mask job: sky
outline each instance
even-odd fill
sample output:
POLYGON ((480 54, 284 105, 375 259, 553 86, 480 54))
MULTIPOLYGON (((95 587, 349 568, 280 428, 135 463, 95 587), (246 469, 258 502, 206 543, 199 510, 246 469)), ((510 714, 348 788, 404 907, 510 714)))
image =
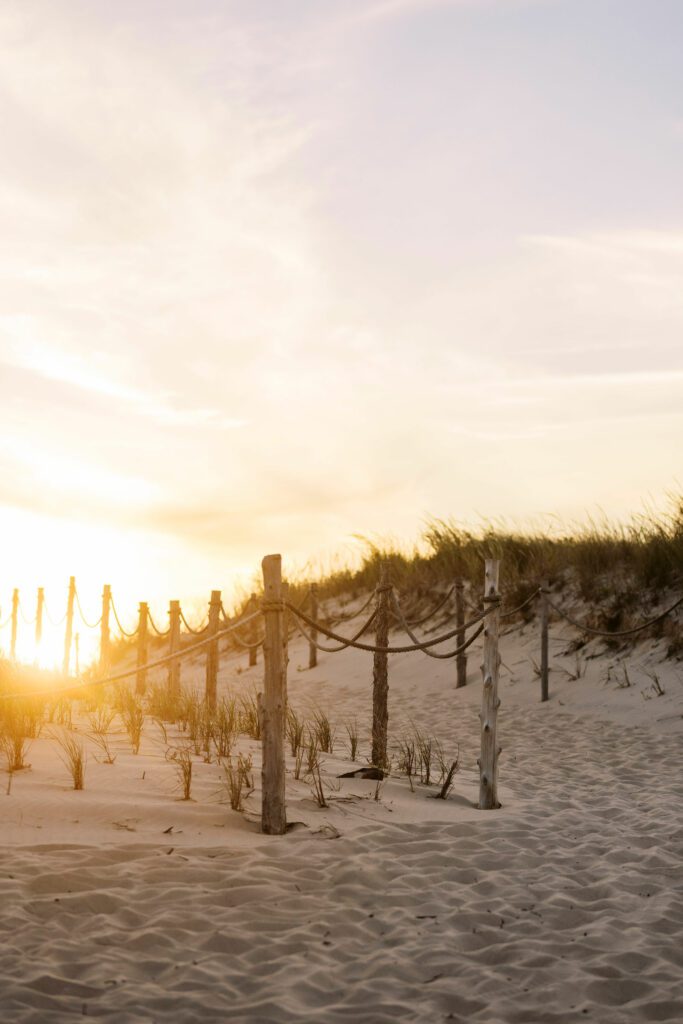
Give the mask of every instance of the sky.
POLYGON ((38 584, 59 612, 73 573, 87 613, 96 613, 103 582, 111 583, 130 624, 140 599, 160 612, 177 596, 200 611, 210 588, 249 584, 264 554, 280 550, 288 567, 324 566, 359 551, 358 535, 414 541, 430 515, 473 525, 485 517, 523 523, 578 521, 598 509, 620 519, 680 488, 683 393, 683 5, 677 0, 184 0, 8 0, 0 8, 1 240, 0 249, 0 617, 5 618, 12 586, 19 586, 29 614, 38 584))

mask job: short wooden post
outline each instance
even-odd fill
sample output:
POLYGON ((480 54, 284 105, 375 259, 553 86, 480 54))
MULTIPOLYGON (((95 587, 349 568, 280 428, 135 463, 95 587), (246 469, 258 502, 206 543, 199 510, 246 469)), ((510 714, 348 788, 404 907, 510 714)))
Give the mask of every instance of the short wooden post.
MULTIPOLYGON (((373 766, 384 770, 387 764, 388 698, 388 654, 376 650, 373 656, 373 713, 371 762, 373 766)), ((388 569, 384 562, 380 568, 376 605, 377 609, 375 641, 377 647, 387 647, 389 636, 389 598, 391 588, 388 581, 388 569)))
POLYGON ((265 626, 264 651, 264 692, 260 697, 262 741, 262 831, 267 834, 284 834, 286 830, 285 779, 285 756, 284 752, 286 692, 283 659, 283 621, 281 581, 281 555, 267 555, 262 562, 264 589, 264 612, 265 626))
POLYGON ((11 634, 10 647, 10 657, 12 661, 16 660, 16 650, 18 623, 19 597, 19 591, 16 587, 13 591, 12 600, 11 634))
MULTIPOLYGON (((180 641, 181 621, 180 617, 181 609, 179 600, 171 600, 169 607, 169 655, 172 655, 178 651, 180 646, 180 641)), ((176 696, 180 695, 181 690, 180 679, 180 658, 175 658, 169 663, 168 672, 168 685, 169 691, 172 695, 176 696)))
POLYGON ((143 666, 147 664, 148 656, 148 604, 140 601, 139 608, 137 657, 136 692, 139 695, 144 694, 146 687, 146 670, 143 666))
MULTIPOLYGON (((464 629, 465 617, 464 582, 461 578, 458 578, 455 583, 456 626, 458 629, 456 636, 456 647, 461 647, 465 642, 466 638, 464 629)), ((456 656, 456 688, 461 688, 466 686, 467 678, 467 655, 464 651, 456 656)))
POLYGON ((70 655, 72 644, 74 611, 75 591, 76 587, 75 582, 75 577, 71 576, 69 583, 64 643, 63 666, 62 670, 64 675, 69 675, 70 659, 70 655))
POLYGON ((549 616, 548 593, 546 585, 541 586, 540 604, 541 620, 541 662, 540 667, 541 689, 541 702, 546 702, 549 698, 549 671, 548 640, 549 616))
MULTIPOLYGON (((317 667, 317 655, 318 653, 316 643, 318 636, 318 630, 311 626, 310 633, 311 640, 309 643, 309 669, 317 667)), ((309 604, 310 610, 310 617, 317 622, 318 616, 318 587, 317 583, 312 583, 310 589, 310 600, 309 604)))
POLYGON ((36 656, 37 658, 42 639, 44 604, 44 588, 39 587, 37 593, 35 629, 35 640, 36 656))
MULTIPOLYGON (((208 707, 215 708, 217 695, 217 679, 219 663, 218 640, 213 640, 207 645, 206 658, 205 691, 205 699, 208 707)), ((221 590, 211 590, 207 636, 213 636, 219 631, 221 608, 221 590)))
POLYGON ((110 664, 110 627, 109 622, 110 616, 111 594, 111 586, 107 584, 103 585, 100 631, 100 658, 99 663, 100 671, 106 671, 110 664))
POLYGON ((485 563, 485 577, 484 602, 488 609, 485 619, 483 660, 482 670, 483 676, 483 687, 481 719, 481 755, 479 760, 480 782, 479 809, 495 809, 500 806, 497 795, 498 758, 500 751, 497 745, 497 718, 500 701, 498 697, 498 686, 500 659, 498 644, 500 612, 499 601, 499 579, 500 561, 496 559, 487 559, 485 563))
MULTIPOLYGON (((255 618, 249 625, 249 631, 248 633, 249 643, 253 645, 249 650, 249 659, 248 663, 250 667, 257 666, 257 659, 258 649, 256 645, 258 637, 257 627, 259 622, 255 618)), ((258 609, 258 601, 256 593, 251 593, 248 608, 251 614, 258 609)))

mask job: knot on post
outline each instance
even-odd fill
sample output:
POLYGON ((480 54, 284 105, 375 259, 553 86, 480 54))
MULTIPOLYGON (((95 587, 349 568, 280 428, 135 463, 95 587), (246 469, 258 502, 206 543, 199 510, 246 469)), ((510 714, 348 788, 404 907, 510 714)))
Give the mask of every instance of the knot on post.
POLYGON ((270 601, 262 600, 260 604, 260 610, 263 612, 273 611, 278 612, 284 612, 286 606, 284 601, 270 601))

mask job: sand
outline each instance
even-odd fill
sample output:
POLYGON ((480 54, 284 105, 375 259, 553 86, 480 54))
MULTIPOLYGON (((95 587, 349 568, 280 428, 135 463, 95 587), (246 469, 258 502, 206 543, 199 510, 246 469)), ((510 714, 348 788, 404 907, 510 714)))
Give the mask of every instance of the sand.
MULTIPOLYGON (((289 697, 299 709, 318 703, 339 723, 335 755, 324 758, 330 807, 318 808, 307 784, 288 777, 288 835, 268 838, 257 832, 259 743, 243 738, 239 748, 253 755, 257 786, 243 816, 222 802, 218 765, 196 762, 192 802, 181 801, 159 731, 149 723, 139 755, 133 755, 123 732, 114 736, 115 765, 98 764, 91 749, 84 792, 71 791, 54 743, 44 734, 30 746, 31 769, 14 775, 10 795, 0 794, 0 929, 0 1019, 46 1023, 91 1017, 113 1022, 298 1021, 441 1021, 524 1024, 591 1020, 602 1024, 683 1020, 683 670, 652 641, 628 652, 629 688, 615 656, 594 642, 581 657, 576 680, 576 656, 552 656, 551 701, 542 706, 531 658, 539 659, 537 625, 509 631, 502 639, 500 811, 476 811, 480 653, 471 653, 467 689, 454 691, 455 667, 420 654, 390 658, 390 732, 395 738, 412 723, 440 738, 447 752, 459 748, 462 766, 448 801, 432 799, 435 789, 392 776, 379 789, 373 781, 335 779, 349 768, 342 722, 357 716, 367 753, 372 656, 356 651, 320 656, 319 668, 308 671, 305 643, 291 644, 289 697), (664 695, 655 697, 647 671, 657 670, 664 695)), ((246 658, 233 655, 222 660, 220 686, 241 690, 261 680, 262 667, 244 669, 246 658)), ((183 678, 203 680, 198 660, 183 678)))

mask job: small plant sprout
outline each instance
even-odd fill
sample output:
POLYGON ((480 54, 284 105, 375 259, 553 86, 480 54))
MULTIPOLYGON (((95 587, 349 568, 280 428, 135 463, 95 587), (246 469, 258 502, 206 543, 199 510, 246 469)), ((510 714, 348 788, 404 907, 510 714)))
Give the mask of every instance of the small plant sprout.
POLYGON ((324 753, 332 754, 333 750, 335 734, 334 730, 327 715, 322 710, 318 709, 314 712, 313 723, 313 727, 317 746, 320 751, 324 753))

